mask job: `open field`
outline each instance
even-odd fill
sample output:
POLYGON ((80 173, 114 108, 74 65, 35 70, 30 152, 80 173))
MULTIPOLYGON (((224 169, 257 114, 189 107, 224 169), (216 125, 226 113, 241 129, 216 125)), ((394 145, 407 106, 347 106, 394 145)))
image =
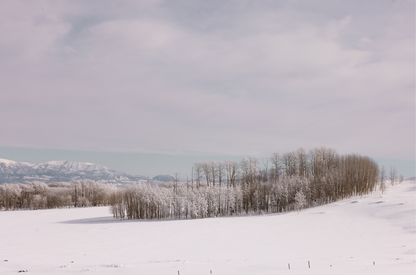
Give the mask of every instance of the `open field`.
POLYGON ((0 211, 0 274, 15 274, 20 270, 27 270, 31 274, 67 274, 84 272, 98 274, 163 274, 170 275, 211 274, 273 274, 415 274, 415 233, 415 181, 405 181, 399 185, 389 187, 386 194, 381 195, 379 191, 367 196, 351 198, 324 206, 305 210, 299 214, 295 212, 268 215, 185 220, 144 221, 140 220, 114 220, 107 207, 26 211, 0 211))

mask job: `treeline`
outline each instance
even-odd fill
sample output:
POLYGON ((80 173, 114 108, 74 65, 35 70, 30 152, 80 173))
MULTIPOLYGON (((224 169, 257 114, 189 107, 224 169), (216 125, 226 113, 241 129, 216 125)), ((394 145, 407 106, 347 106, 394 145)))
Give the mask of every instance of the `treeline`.
POLYGON ((11 184, 6 184, 0 185, 0 210, 31 209, 35 210, 42 209, 79 207, 94 206, 102 206, 109 205, 111 195, 118 188, 109 184, 102 184, 91 181, 78 181, 70 183, 52 183, 48 185, 42 182, 36 181, 30 182, 11 184))
MULTIPOLYGON (((130 185, 120 188, 110 184, 102 184, 91 181, 80 181, 69 183, 54 183, 47 185, 42 182, 26 182, 22 184, 8 184, 0 185, 0 210, 61 208, 95 206, 111 206, 110 210, 115 218, 142 219, 189 219, 259 213, 274 213, 292 211, 322 205, 353 196, 369 194, 379 188, 383 193, 385 190, 387 173, 383 166, 381 170, 372 158, 356 154, 340 155, 333 149, 321 147, 307 151, 301 148, 295 151, 282 154, 275 152, 268 159, 244 158, 239 162, 231 160, 221 162, 209 161, 195 162, 191 170, 191 175, 186 182, 179 182, 179 174, 174 172, 171 183, 130 185)), ((390 172, 391 185, 397 180, 397 171, 392 168, 390 172)))
POLYGON ((192 168, 191 176, 186 183, 179 183, 179 174, 175 172, 172 177, 172 183, 158 186, 146 185, 134 185, 123 189, 119 189, 111 195, 111 210, 115 218, 142 219, 163 219, 170 218, 181 219, 236 215, 254 213, 273 213, 291 211, 325 204, 356 195, 365 195, 375 191, 380 182, 380 171, 375 161, 368 157, 355 154, 345 155, 338 155, 335 150, 323 147, 313 149, 308 152, 302 148, 285 154, 273 153, 270 158, 261 161, 256 158, 245 158, 239 162, 234 161, 214 162, 196 162, 192 168))

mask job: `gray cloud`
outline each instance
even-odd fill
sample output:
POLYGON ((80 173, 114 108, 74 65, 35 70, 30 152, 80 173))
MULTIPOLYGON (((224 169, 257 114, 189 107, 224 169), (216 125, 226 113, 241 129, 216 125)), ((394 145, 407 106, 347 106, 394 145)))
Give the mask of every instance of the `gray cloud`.
POLYGON ((0 104, 1 146, 9 146, 99 151, 148 152, 178 154, 207 153, 236 154, 265 154, 275 150, 287 151, 302 146, 309 148, 321 145, 331 146, 342 152, 358 152, 379 157, 414 159, 414 2, 397 0, 380 2, 366 1, 223 1, 60 1, 3 2, 0 8, 0 80, 3 86, 0 104))

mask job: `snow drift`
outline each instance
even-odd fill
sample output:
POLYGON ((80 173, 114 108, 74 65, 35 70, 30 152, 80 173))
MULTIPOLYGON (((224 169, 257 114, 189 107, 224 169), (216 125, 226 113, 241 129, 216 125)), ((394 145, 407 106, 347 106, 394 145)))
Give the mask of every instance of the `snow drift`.
POLYGON ((415 181, 405 181, 401 184, 389 187, 386 194, 375 193, 365 196, 351 198, 319 207, 307 209, 299 214, 295 212, 267 215, 186 220, 147 221, 139 220, 114 220, 107 207, 62 209, 30 211, 8 211, 0 212, 1 235, 0 274, 14 274, 21 270, 26 270, 32 274, 61 274, 87 272, 98 274, 179 274, 234 274, 414 274, 415 268, 415 181))

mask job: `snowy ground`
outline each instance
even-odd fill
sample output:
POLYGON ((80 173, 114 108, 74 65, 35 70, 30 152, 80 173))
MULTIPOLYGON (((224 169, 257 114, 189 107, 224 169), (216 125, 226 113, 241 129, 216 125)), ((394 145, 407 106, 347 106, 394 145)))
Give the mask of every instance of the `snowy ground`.
POLYGON ((389 189, 384 196, 378 192, 368 196, 349 199, 321 207, 288 214, 172 221, 126 221, 114 220, 106 207, 98 208, 0 212, 0 274, 14 274, 21 270, 26 270, 31 274, 59 274, 87 272, 97 274, 163 274, 170 275, 209 274, 272 274, 415 274, 415 194, 415 182, 406 181, 389 189))

